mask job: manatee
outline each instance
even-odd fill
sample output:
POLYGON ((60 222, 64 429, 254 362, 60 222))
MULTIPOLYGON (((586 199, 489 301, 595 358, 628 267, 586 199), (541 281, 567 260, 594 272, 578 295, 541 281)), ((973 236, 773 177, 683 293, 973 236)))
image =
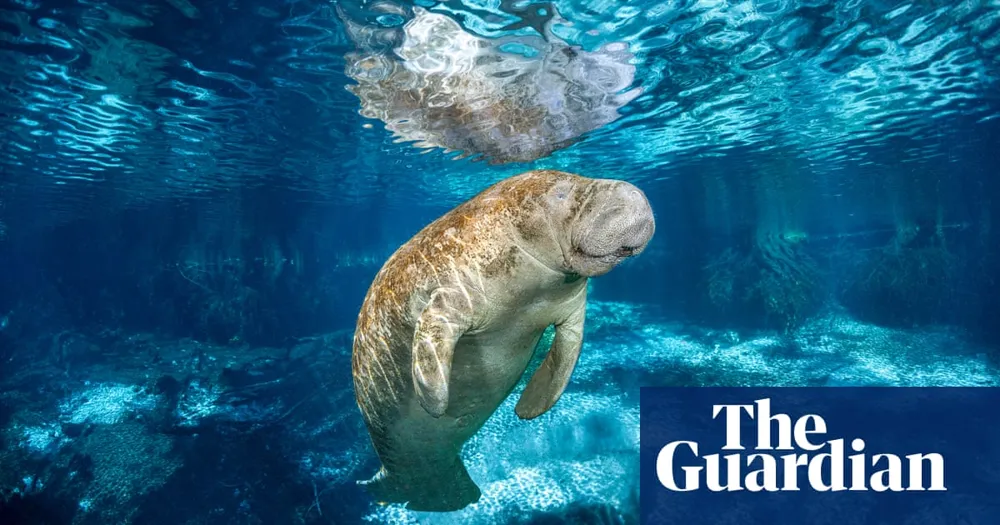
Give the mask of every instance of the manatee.
POLYGON ((398 140, 423 149, 439 148, 447 152, 461 152, 456 158, 472 157, 495 164, 534 161, 575 143, 586 133, 619 119, 619 109, 641 95, 641 88, 631 87, 635 78, 634 56, 625 42, 609 42, 592 51, 568 44, 551 35, 484 38, 469 33, 451 17, 418 7, 407 9, 384 2, 375 4, 371 9, 410 19, 401 27, 372 27, 353 20, 341 9, 337 10, 357 50, 346 55, 346 74, 357 83, 346 87, 359 99, 363 117, 381 120, 398 140))
POLYGON ((538 169, 502 180, 430 223, 397 250, 376 274, 360 309, 353 341, 352 370, 356 399, 382 467, 369 480, 360 481, 380 503, 401 503, 416 511, 455 511, 479 500, 481 493, 459 456, 462 448, 513 391, 525 372, 545 329, 555 325, 555 341, 516 402, 516 414, 525 421, 540 416, 555 404, 568 384, 582 345, 588 278, 604 275, 620 263, 643 252, 654 233, 654 216, 644 193, 629 182, 538 169))

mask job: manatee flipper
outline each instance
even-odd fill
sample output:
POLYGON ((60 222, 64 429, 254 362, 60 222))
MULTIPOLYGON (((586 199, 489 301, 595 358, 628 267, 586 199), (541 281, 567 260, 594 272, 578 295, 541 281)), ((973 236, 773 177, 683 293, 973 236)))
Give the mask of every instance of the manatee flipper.
POLYGON ((515 411, 520 419, 532 419, 544 413, 552 407, 560 397, 568 383, 579 357, 582 344, 586 304, 585 298, 566 320, 556 325, 556 334, 548 354, 534 374, 516 404, 515 411))
POLYGON ((448 403, 450 374, 454 349, 457 342, 471 324, 471 314, 468 297, 464 292, 443 288, 434 291, 416 323, 412 346, 412 373, 414 389, 419 403, 432 417, 438 418, 445 414, 448 403))
POLYGON ((371 480, 357 482, 366 488, 375 500, 380 504, 396 503, 405 505, 407 509, 424 512, 449 512, 459 510, 479 500, 481 496, 481 490, 469 475, 460 457, 456 455, 447 461, 422 464, 416 471, 416 476, 405 476, 388 473, 385 469, 381 469, 371 480))

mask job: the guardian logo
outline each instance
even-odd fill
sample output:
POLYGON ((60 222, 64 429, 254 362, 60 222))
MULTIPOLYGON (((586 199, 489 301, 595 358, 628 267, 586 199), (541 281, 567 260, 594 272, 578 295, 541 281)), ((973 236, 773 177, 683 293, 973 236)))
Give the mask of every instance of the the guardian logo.
POLYGON ((750 454, 739 452, 722 455, 715 453, 702 456, 697 441, 674 441, 661 448, 656 458, 656 474, 660 484, 671 491, 686 492, 699 490, 704 487, 713 492, 733 491, 770 492, 799 491, 803 474, 807 485, 817 491, 874 491, 879 492, 946 491, 944 483, 944 457, 938 453, 921 453, 905 455, 905 459, 894 454, 880 453, 869 456, 865 451, 865 441, 859 437, 850 440, 851 455, 846 455, 845 438, 825 439, 826 423, 822 417, 810 413, 793 421, 789 415, 781 413, 771 415, 770 398, 756 400, 753 405, 714 405, 712 419, 720 419, 724 415, 726 443, 722 451, 745 451, 741 437, 741 419, 744 413, 757 421, 757 438, 750 454), (777 446, 772 439, 772 426, 777 426, 777 446), (674 470, 678 465, 683 472, 679 481, 674 470), (782 455, 772 451, 791 451, 782 455), (850 485, 844 483, 849 473, 850 485))

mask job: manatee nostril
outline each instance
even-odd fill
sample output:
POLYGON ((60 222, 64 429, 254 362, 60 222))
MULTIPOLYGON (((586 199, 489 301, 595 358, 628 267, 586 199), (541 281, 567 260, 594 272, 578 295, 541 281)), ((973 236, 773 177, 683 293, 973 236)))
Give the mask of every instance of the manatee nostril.
POLYGON ((614 255, 618 257, 629 257, 633 255, 637 249, 636 247, 623 246, 616 251, 614 255))

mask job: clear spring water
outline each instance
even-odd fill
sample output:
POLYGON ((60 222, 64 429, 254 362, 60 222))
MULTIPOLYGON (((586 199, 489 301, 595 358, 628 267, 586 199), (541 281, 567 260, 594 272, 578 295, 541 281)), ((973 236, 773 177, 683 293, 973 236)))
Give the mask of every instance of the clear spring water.
POLYGON ((639 387, 649 385, 994 385, 1000 382, 997 321, 1000 316, 997 147, 1000 142, 1000 6, 996 1, 444 2, 114 2, 13 0, 0 7, 0 451, 0 519, 12 523, 635 523, 639 387), (380 264, 423 225, 499 179, 537 167, 629 180, 646 191, 657 217, 657 233, 647 252, 593 282, 583 355, 566 394, 549 414, 527 423, 513 416, 514 394, 466 447, 463 457, 485 496, 459 513, 427 515, 376 505, 353 484, 378 468, 350 390, 350 342, 360 301, 380 264))

